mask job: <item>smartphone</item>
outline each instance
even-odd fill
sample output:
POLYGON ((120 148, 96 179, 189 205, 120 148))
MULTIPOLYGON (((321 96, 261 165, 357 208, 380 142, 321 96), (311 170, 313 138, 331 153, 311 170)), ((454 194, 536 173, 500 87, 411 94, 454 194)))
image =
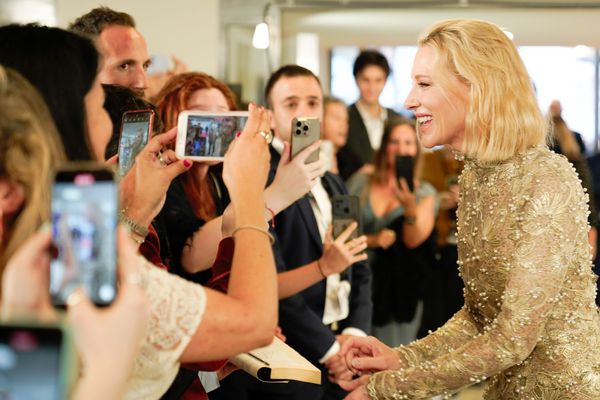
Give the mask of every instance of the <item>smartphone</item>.
MULTIPOLYGON (((291 154, 292 158, 304 149, 316 141, 320 139, 320 121, 318 118, 308 117, 298 117, 293 119, 292 123, 291 142, 291 154)), ((305 161, 305 164, 311 163, 319 159, 319 149, 310 154, 305 161)))
POLYGON ((414 192, 414 166, 415 158, 411 156, 397 156, 395 160, 396 174, 397 179, 404 178, 406 181, 411 192, 414 192))
POLYGON ((58 400, 66 398, 68 393, 68 381, 72 380, 70 364, 69 347, 63 330, 58 326, 29 325, 9 323, 1 323, 0 328, 0 399, 43 399, 58 400))
POLYGON ((118 221, 118 190, 113 171, 102 164, 96 163, 71 163, 56 172, 52 190, 51 210, 53 243, 57 251, 50 264, 50 292, 52 304, 60 308, 65 306, 68 296, 75 290, 82 287, 92 302, 98 306, 105 306, 112 303, 116 295, 116 229, 118 221))
POLYGON ((350 195, 336 195, 331 198, 332 204, 332 226, 334 240, 352 223, 357 221, 358 227, 353 231, 348 240, 358 237, 361 233, 361 225, 360 202, 358 196, 350 195))
POLYGON ((119 176, 124 176, 130 169, 133 165, 135 158, 148 142, 153 130, 154 114, 153 110, 148 109, 140 110, 128 111, 124 113, 122 119, 121 132, 119 144, 119 176))
POLYGON ((179 114, 178 121, 178 129, 176 143, 176 154, 178 158, 187 158, 196 161, 223 161, 225 153, 226 153, 230 144, 235 138, 237 132, 243 129, 247 121, 249 113, 244 111, 236 112, 226 112, 216 113, 196 111, 184 111, 179 114))

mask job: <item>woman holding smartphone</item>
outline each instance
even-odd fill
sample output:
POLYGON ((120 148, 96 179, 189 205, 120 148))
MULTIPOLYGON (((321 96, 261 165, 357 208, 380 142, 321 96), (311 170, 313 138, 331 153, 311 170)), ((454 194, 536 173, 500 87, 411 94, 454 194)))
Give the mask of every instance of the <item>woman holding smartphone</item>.
MULTIPOLYGON (((229 289, 226 295, 181 279, 149 264, 145 259, 138 257, 128 280, 142 288, 150 304, 150 323, 147 327, 130 377, 124 372, 115 378, 120 379, 118 387, 125 387, 125 398, 159 398, 169 386, 177 373, 179 364, 225 358, 270 343, 276 326, 277 292, 274 264, 263 212, 262 197, 269 167, 268 145, 258 132, 268 130, 270 125, 267 111, 251 106, 248 123, 227 154, 224 165, 223 177, 232 200, 232 208, 236 216, 233 237, 237 245, 233 257, 229 289)), ((86 135, 94 136, 103 125, 90 123, 97 119, 109 120, 102 106, 102 88, 96 79, 98 55, 92 44, 84 38, 56 28, 15 25, 0 27, 0 61, 19 69, 38 88, 49 103, 59 98, 62 108, 76 110, 80 114, 69 116, 82 122, 78 137, 73 138, 60 131, 63 144, 69 148, 66 154, 79 154, 80 158, 92 158, 81 149, 70 148, 74 142, 82 143, 88 151, 86 135), (26 43, 27 52, 15 49, 14 42, 26 43), (56 64, 57 54, 64 55, 60 65, 56 64), (31 67, 35 65, 45 65, 43 72, 31 67), (83 121, 89 121, 84 135, 83 121)), ((173 152, 163 151, 161 161, 157 153, 176 138, 173 130, 151 140, 138 157, 134 166, 122 183, 121 194, 133 208, 131 218, 136 217, 139 226, 146 226, 160 208, 169 182, 177 175, 190 168, 190 161, 175 159, 173 152)), ((20 298, 16 303, 4 295, 2 302, 37 311, 49 301, 47 288, 40 279, 36 290, 12 292, 20 298)), ((39 170, 31 178, 33 186, 47 187, 50 170, 39 170)), ((24 215, 31 204, 26 192, 15 204, 19 215, 24 215)), ((47 245, 33 249, 38 252, 31 259, 47 266, 47 245)), ((121 365, 119 359, 127 354, 109 352, 103 356, 113 355, 115 364, 121 365)), ((18 288, 33 283, 17 279, 9 287, 18 288)), ((14 224, 27 223, 37 228, 34 222, 16 219, 7 230, 16 229, 14 224)), ((99 380, 113 373, 109 370, 98 375, 99 380)), ((19 163, 30 166, 27 154, 19 163)), ((77 305, 81 300, 76 298, 68 303, 77 305)), ((47 133, 43 125, 38 134, 47 133)), ((100 325, 95 328, 100 331, 104 328, 100 325)), ((105 390, 113 390, 110 384, 105 390)))
POLYGON ((418 180, 421 158, 421 147, 418 141, 414 122, 400 117, 395 117, 386 122, 380 147, 374 157, 374 171, 371 175, 359 172, 352 176, 348 182, 349 192, 360 197, 362 219, 369 249, 369 259, 373 273, 373 334, 386 343, 396 346, 407 343, 415 339, 420 325, 423 308, 420 291, 424 288, 427 270, 432 267, 434 254, 433 243, 430 239, 433 229, 436 211, 436 191, 428 182, 418 180), (413 167, 413 176, 398 176, 396 161, 402 156, 411 158, 413 167), (409 188, 409 180, 414 183, 414 193, 409 188))

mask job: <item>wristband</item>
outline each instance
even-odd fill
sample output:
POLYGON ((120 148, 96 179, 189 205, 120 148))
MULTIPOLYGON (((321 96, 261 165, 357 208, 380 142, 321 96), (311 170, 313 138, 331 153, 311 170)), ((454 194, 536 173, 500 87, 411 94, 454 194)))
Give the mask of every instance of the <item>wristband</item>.
MULTIPOLYGON (((132 219, 127 215, 128 207, 120 210, 119 217, 120 221, 128 228, 130 232, 134 234, 143 240, 145 239, 149 232, 148 228, 139 225, 132 219)), ((138 242, 138 240, 135 241, 138 242)))
POLYGON ((266 230, 254 225, 241 225, 233 230, 230 237, 234 237, 235 233, 236 233, 241 230, 245 229, 249 229, 254 230, 261 233, 265 235, 269 238, 270 244, 273 245, 274 241, 274 237, 266 230))

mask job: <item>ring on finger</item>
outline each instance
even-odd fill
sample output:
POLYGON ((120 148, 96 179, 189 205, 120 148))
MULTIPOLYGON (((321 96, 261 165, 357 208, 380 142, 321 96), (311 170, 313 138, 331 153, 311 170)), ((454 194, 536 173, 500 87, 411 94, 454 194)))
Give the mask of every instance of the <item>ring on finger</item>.
POLYGON ((262 130, 257 133, 264 138, 267 144, 269 144, 271 143, 273 139, 273 135, 269 132, 262 130))
POLYGON ((164 160, 163 156, 162 151, 159 151, 157 154, 157 158, 161 165, 166 166, 168 165, 166 161, 164 160))

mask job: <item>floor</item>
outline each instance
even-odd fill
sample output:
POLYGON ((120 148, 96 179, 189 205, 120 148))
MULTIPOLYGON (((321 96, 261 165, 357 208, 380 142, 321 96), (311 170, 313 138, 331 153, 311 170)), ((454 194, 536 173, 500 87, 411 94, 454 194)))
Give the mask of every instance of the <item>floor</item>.
POLYGON ((468 388, 460 392, 456 398, 458 399, 456 400, 481 400, 482 398, 483 392, 483 388, 480 386, 476 386, 478 387, 474 387, 468 388))

